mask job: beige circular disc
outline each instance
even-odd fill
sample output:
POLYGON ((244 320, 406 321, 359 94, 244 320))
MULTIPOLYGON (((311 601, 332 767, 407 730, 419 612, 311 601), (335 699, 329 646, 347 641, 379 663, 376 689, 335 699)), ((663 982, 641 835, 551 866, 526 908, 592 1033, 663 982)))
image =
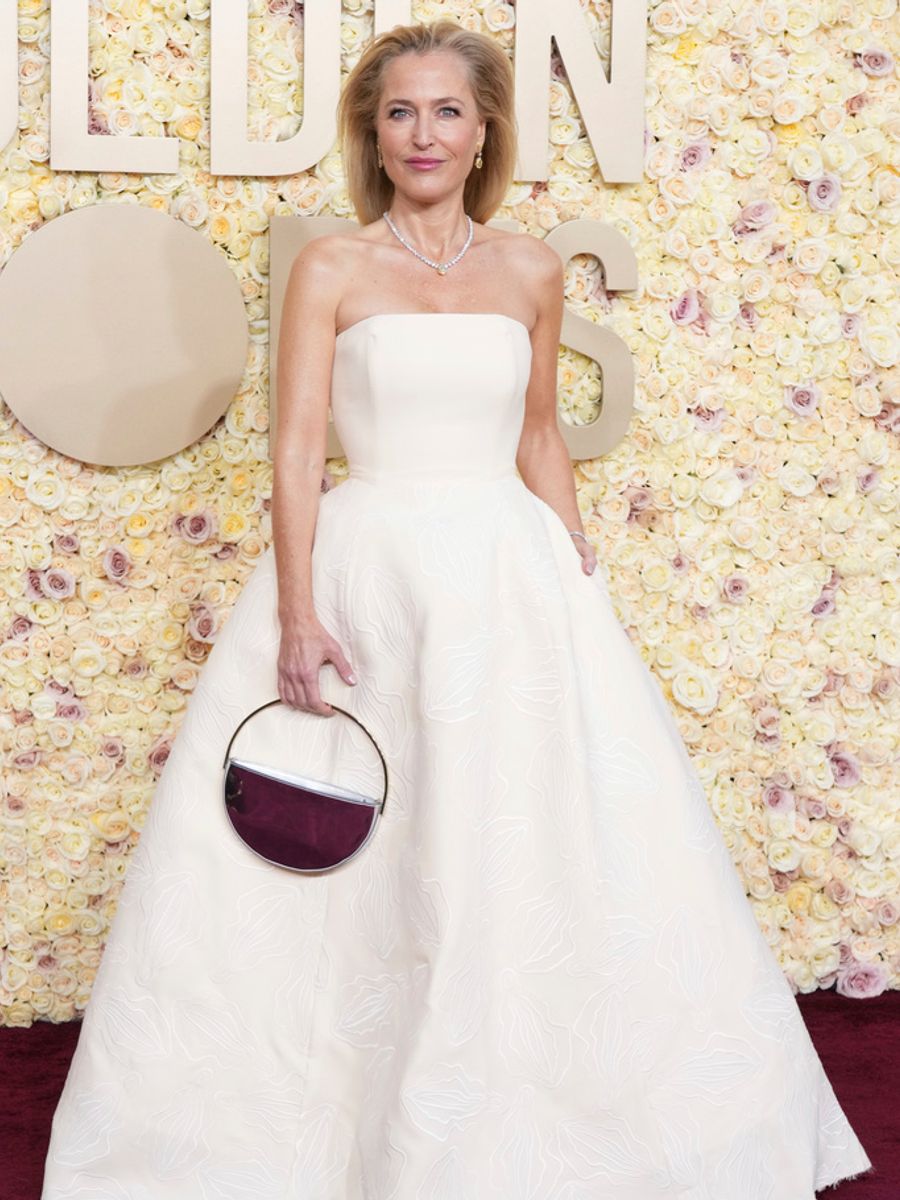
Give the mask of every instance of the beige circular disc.
POLYGON ((0 274, 0 394, 26 428, 49 447, 87 463, 114 466, 134 465, 163 459, 193 443, 213 426, 237 393, 245 367, 249 334, 240 285, 224 258, 204 237, 170 216, 133 203, 98 204, 63 214, 27 237, 0 274))

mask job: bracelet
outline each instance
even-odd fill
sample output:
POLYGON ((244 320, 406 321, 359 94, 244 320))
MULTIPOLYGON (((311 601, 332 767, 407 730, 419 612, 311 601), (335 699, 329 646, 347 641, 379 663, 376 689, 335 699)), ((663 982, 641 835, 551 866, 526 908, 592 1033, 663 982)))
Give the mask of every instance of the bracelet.
POLYGON ((577 536, 582 538, 586 541, 588 541, 587 537, 582 531, 578 530, 567 530, 568 533, 573 536, 577 536))

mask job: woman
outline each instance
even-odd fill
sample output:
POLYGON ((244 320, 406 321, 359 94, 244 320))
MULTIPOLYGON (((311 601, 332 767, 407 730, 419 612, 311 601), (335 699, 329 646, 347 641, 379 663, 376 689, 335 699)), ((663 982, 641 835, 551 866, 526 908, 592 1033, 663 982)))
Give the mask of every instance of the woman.
POLYGON ((359 233, 311 242, 293 266, 284 313, 273 545, 248 582, 210 656, 158 788, 122 894, 53 1129, 43 1200, 212 1200, 426 1200, 813 1200, 814 1190, 872 1167, 825 1078, 787 982, 758 927, 666 703, 620 624, 580 526, 569 460, 555 424, 555 374, 562 305, 561 265, 539 240, 485 227, 509 184, 514 156, 511 70, 490 40, 445 23, 393 28, 364 53, 342 95, 341 124, 359 233), (336 702, 374 729, 393 770, 385 815, 370 846, 340 869, 314 878, 262 864, 233 835, 222 812, 219 761, 236 724, 275 690, 316 735, 282 739, 303 764, 336 702), (320 497, 328 394, 351 476, 320 497))

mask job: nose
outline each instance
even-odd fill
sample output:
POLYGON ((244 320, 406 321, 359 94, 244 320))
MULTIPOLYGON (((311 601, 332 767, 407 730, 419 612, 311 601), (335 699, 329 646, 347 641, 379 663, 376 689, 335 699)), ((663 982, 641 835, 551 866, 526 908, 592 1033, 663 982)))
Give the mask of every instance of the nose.
POLYGON ((426 148, 433 144, 433 138, 428 121, 428 117, 424 115, 420 115, 416 119, 413 131, 413 140, 415 145, 419 148, 426 148))

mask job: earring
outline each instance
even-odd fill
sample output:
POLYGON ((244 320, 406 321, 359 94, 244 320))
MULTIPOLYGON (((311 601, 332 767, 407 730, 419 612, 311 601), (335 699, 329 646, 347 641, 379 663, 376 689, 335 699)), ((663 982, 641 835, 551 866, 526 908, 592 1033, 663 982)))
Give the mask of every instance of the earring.
POLYGON ((382 169, 384 164, 381 150, 380 143, 376 142, 377 160, 378 166, 382 169))
POLYGON ((474 164, 477 169, 481 169, 483 165, 483 161, 481 149, 479 146, 476 156, 474 164))

